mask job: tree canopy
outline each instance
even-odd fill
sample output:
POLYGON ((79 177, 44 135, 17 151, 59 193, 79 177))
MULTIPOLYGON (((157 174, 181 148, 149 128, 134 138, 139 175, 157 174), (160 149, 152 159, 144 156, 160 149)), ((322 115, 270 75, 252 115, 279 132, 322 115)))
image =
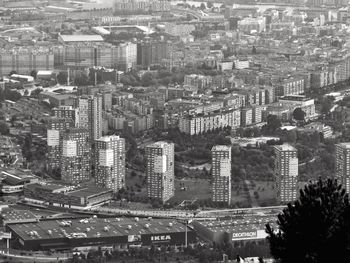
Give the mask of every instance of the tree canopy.
POLYGON ((67 82, 68 73, 65 71, 60 71, 57 76, 57 82, 62 85, 62 84, 66 84, 67 82))
POLYGON ((272 228, 270 224, 265 225, 272 256, 279 262, 284 263, 305 262, 309 263, 318 262, 349 262, 347 247, 347 240, 349 212, 349 201, 348 196, 343 188, 338 184, 336 180, 328 179, 323 182, 320 178, 317 182, 311 183, 301 190, 299 199, 292 204, 288 204, 288 206, 278 217, 278 230, 276 231, 272 228))
POLYGON ((0 135, 8 135, 9 131, 9 128, 5 121, 0 121, 0 135))
POLYGON ((304 121, 305 119, 306 114, 302 109, 298 107, 299 108, 296 108, 293 112, 293 118, 298 121, 304 121))
POLYGON ((268 135, 273 134, 282 126, 282 123, 280 119, 275 115, 268 115, 267 118, 267 124, 262 127, 262 131, 263 133, 268 135))

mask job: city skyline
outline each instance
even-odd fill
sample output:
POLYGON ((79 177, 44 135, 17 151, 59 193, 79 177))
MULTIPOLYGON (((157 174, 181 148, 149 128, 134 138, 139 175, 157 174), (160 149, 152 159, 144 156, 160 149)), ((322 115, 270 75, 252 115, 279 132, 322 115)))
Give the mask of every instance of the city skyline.
POLYGON ((0 0, 0 262, 138 262, 182 262, 186 263, 233 262, 297 262, 312 258, 316 262, 350 262, 347 249, 350 235, 348 219, 350 184, 350 4, 348 0, 235 0, 231 1, 133 0, 0 0))

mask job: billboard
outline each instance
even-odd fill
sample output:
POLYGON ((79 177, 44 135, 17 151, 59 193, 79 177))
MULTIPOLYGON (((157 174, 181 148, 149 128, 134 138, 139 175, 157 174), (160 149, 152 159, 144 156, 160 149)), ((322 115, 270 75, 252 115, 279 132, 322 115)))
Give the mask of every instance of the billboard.
POLYGON ((239 232, 233 232, 232 235, 232 240, 236 240, 247 239, 257 238, 257 231, 255 230, 251 231, 239 232))
POLYGON ((3 239, 11 239, 12 235, 11 236, 11 232, 1 232, 0 230, 0 240, 3 239))
POLYGON ((128 243, 134 243, 141 242, 141 235, 128 235, 128 243))

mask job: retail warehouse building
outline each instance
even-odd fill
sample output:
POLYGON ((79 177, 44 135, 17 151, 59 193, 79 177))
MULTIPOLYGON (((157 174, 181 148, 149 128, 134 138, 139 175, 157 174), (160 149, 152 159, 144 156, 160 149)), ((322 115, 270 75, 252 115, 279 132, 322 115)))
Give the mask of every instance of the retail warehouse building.
POLYGON ((250 217, 246 217, 242 219, 234 219, 218 221, 194 221, 193 224, 194 229, 199 237, 207 241, 218 243, 234 242, 238 241, 261 240, 265 239, 267 235, 265 231, 265 226, 268 222, 274 227, 276 227, 275 220, 276 222, 276 216, 252 216, 250 217))
POLYGON ((196 236, 194 231, 185 225, 174 220, 160 219, 148 219, 110 218, 93 218, 83 219, 55 220, 49 220, 26 223, 10 224, 6 226, 7 232, 12 232, 12 238, 11 242, 19 245, 23 250, 47 250, 51 249, 68 250, 75 248, 106 246, 112 246, 117 249, 120 248, 126 248, 131 245, 138 246, 163 245, 184 245, 186 242, 186 234, 188 244, 196 242, 196 236))

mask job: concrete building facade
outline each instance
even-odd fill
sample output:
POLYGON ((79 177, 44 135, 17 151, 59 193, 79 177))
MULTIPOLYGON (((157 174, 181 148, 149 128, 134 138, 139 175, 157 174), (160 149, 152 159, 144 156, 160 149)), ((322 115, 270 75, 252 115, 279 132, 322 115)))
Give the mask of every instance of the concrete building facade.
POLYGON ((346 192, 350 194, 350 143, 340 143, 336 145, 336 168, 335 175, 336 177, 342 185, 345 190, 346 188, 346 192))
POLYGON ((62 139, 60 140, 61 154, 61 176, 63 181, 73 184, 77 184, 89 180, 91 176, 91 165, 90 160, 91 148, 89 135, 89 131, 85 129, 79 128, 73 128, 68 130, 62 135, 62 139))
POLYGON ((113 190, 115 193, 125 186, 125 139, 118 136, 113 135, 111 136, 105 136, 95 140, 95 178, 96 186, 102 188, 107 188, 113 190))
POLYGON ((212 157, 212 200, 215 202, 221 202, 226 203, 230 206, 231 200, 231 146, 217 145, 211 149, 212 157))
POLYGON ((146 154, 147 166, 146 170, 147 180, 147 193, 149 198, 154 198, 159 200, 164 203, 171 198, 174 194, 174 144, 162 141, 160 141, 149 145, 146 148, 146 154))
POLYGON ((274 151, 275 149, 275 171, 276 181, 277 197, 278 201, 282 203, 286 203, 294 201, 297 197, 298 189, 298 164, 297 149, 292 146, 288 144, 282 144, 284 145, 275 146, 274 151))

